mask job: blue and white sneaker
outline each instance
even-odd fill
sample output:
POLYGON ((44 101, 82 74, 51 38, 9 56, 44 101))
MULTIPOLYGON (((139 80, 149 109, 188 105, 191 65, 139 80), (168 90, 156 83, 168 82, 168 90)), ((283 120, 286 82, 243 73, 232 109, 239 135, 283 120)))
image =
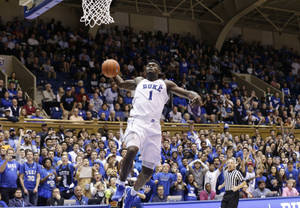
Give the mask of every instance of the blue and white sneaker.
POLYGON ((115 185, 117 186, 117 190, 116 191, 112 197, 112 201, 116 201, 119 202, 121 201, 125 191, 125 186, 119 184, 115 185))
POLYGON ((131 208, 132 205, 134 201, 135 197, 136 196, 132 196, 131 193, 132 188, 131 187, 127 187, 125 191, 125 194, 123 204, 123 208, 131 208))

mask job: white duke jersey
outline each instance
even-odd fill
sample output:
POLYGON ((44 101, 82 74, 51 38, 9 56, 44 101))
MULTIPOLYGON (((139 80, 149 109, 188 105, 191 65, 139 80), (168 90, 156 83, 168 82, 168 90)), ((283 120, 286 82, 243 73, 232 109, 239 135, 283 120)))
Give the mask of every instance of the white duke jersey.
POLYGON ((137 86, 135 92, 135 94, 133 100, 133 108, 130 112, 130 116, 139 118, 143 119, 143 118, 151 120, 151 119, 160 120, 164 106, 168 100, 169 98, 167 91, 167 87, 164 81, 159 79, 160 80, 150 81, 146 79, 143 79, 137 86))

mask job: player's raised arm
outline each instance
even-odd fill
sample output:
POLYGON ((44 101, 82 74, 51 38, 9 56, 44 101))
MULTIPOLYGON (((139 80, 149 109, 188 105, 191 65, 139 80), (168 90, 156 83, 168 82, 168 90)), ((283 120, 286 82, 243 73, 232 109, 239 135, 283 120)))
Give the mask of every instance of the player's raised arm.
POLYGON ((121 76, 117 75, 114 79, 117 84, 119 88, 129 90, 135 90, 136 87, 138 83, 142 80, 143 80, 143 77, 136 77, 135 79, 127 80, 124 81, 121 76))
POLYGON ((168 80, 165 80, 166 85, 169 92, 176 94, 178 96, 188 99, 193 103, 201 103, 201 98, 197 93, 193 91, 185 90, 185 89, 178 86, 177 85, 177 84, 172 81, 168 80))

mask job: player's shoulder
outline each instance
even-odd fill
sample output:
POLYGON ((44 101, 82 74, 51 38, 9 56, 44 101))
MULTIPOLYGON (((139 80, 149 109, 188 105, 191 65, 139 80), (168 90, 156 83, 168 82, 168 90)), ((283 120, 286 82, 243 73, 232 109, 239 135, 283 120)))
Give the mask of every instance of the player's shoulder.
POLYGON ((134 79, 134 80, 137 86, 142 80, 143 82, 144 78, 140 76, 139 76, 135 78, 134 79))

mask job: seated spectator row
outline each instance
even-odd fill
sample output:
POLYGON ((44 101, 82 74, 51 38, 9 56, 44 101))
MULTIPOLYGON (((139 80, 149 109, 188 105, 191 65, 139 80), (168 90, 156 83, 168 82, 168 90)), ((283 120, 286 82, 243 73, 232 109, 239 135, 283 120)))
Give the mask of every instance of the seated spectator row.
MULTIPOLYGON (((233 124, 256 124, 293 126, 298 129, 300 125, 299 115, 300 107, 298 92, 298 56, 288 49, 277 50, 257 44, 252 45, 244 42, 240 37, 226 42, 220 53, 208 45, 189 35, 165 34, 158 32, 152 33, 140 31, 135 33, 131 28, 119 29, 118 27, 107 29, 100 28, 95 38, 89 36, 87 32, 81 29, 74 31, 53 20, 46 22, 39 20, 32 22, 21 21, 17 20, 0 24, 3 31, 0 35, 0 53, 17 56, 37 77, 39 84, 46 88, 43 92, 43 107, 52 118, 78 120, 97 120, 123 121, 127 119, 131 106, 133 92, 120 91, 115 84, 101 74, 101 62, 108 58, 115 58, 120 64, 123 78, 127 79, 142 76, 146 61, 153 57, 160 62, 162 67, 162 79, 169 79, 175 81, 179 86, 196 91, 202 96, 202 105, 197 109, 189 109, 187 100, 176 97, 165 107, 162 119, 166 121, 185 123, 192 120, 198 123, 216 123, 221 122, 233 124), (233 76, 230 81, 224 81, 231 77, 230 72, 245 72, 258 76, 284 92, 284 97, 271 93, 270 89, 266 89, 265 97, 258 98, 253 91, 250 95, 244 86, 239 86, 233 76), (278 77, 286 77, 286 84, 277 83, 278 77), (286 67, 294 76, 284 74, 286 67)), ((12 99, 17 92, 18 81, 12 73, 8 87, 9 97, 0 102, 4 110, 11 102, 7 99, 12 99)), ((32 114, 24 111, 21 115, 32 114)))

